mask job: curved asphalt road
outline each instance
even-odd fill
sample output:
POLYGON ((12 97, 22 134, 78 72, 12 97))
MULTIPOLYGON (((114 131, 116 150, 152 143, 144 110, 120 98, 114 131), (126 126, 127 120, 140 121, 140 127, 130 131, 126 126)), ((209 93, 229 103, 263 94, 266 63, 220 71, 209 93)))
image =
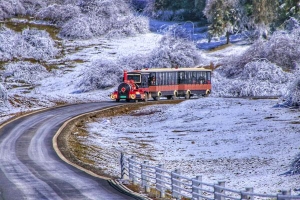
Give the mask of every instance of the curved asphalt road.
POLYGON ((117 200, 128 199, 135 199, 121 193, 110 186, 107 181, 89 175, 65 163, 58 157, 53 148, 52 143, 52 138, 56 132, 65 121, 77 115, 106 107, 113 106, 112 102, 102 102, 100 103, 90 103, 66 106, 44 111, 18 119, 6 125, 0 129, 0 199, 10 200, 23 199, 34 200, 49 199, 53 200, 60 199, 78 199, 82 200, 86 199, 109 200, 113 199, 117 200))

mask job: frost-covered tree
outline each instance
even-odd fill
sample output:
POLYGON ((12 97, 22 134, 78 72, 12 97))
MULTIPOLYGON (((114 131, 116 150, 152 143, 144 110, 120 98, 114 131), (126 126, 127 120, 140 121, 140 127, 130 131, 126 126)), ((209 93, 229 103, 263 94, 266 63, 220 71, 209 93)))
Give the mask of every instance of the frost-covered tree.
POLYGON ((71 39, 88 39, 94 36, 93 35, 93 34, 90 27, 89 19, 86 17, 77 17, 70 20, 63 25, 60 32, 60 36, 65 37, 71 39))
POLYGON ((258 24, 262 24, 267 25, 273 22, 277 17, 277 13, 279 5, 279 1, 269 0, 252 0, 252 5, 253 7, 252 16, 250 17, 254 18, 255 23, 258 24))
POLYGON ((40 9, 45 7, 47 6, 47 2, 46 2, 42 0, 20 0, 20 1, 24 7, 26 11, 26 15, 29 15, 34 16, 40 9))
POLYGON ((48 32, 43 30, 31 29, 27 28, 22 31, 21 36, 24 41, 29 45, 29 48, 27 54, 30 58, 34 58, 37 60, 47 60, 51 58, 54 58, 59 52, 57 48, 55 47, 56 45, 55 43, 48 32))
POLYGON ((279 7, 279 20, 278 18, 279 25, 291 17, 294 17, 300 19, 300 1, 298 0, 282 0, 281 3, 281 5, 279 7))
POLYGON ((194 43, 188 40, 189 34, 185 29, 177 25, 168 27, 161 40, 158 48, 153 50, 152 54, 151 52, 149 63, 148 62, 147 67, 152 68, 161 68, 184 67, 192 67, 198 65, 201 61, 201 57, 194 43))
POLYGON ((150 0, 146 8, 147 13, 151 13, 151 16, 163 20, 184 21, 198 21, 203 20, 203 14, 202 12, 205 6, 205 1, 207 0, 150 0), (150 8, 151 8, 152 12, 149 12, 150 8))
POLYGON ((120 65, 121 65, 125 68, 123 69, 141 69, 149 67, 148 65, 150 61, 149 55, 135 54, 137 55, 131 55, 126 57, 122 57, 119 61, 120 65))
POLYGON ((148 1, 146 0, 131 0, 131 3, 135 10, 139 12, 141 12, 146 8, 148 1))
POLYGON ((82 74, 78 83, 77 86, 80 90, 80 91, 85 92, 100 89, 105 89, 111 87, 112 87, 118 84, 123 74, 123 70, 124 70, 122 65, 118 65, 116 62, 108 60, 104 60, 100 59, 102 60, 97 60, 92 63, 89 67, 84 69, 84 71, 82 71, 82 74))
POLYGON ((46 60, 55 57, 59 53, 57 49, 53 40, 47 32, 43 30, 31 29, 25 29, 20 33, 14 31, 4 26, 0 27, 0 60, 4 61, 13 59, 32 58, 38 60, 46 60))
POLYGON ((300 55, 300 28, 295 29, 289 33, 285 32, 276 32, 271 36, 269 40, 265 40, 261 39, 257 41, 247 50, 240 56, 233 56, 226 59, 223 63, 226 67, 223 72, 226 77, 233 77, 239 75, 244 68, 246 64, 253 61, 266 60, 279 66, 285 70, 289 71, 293 71, 300 62, 300 57, 297 55, 300 55))
POLYGON ((269 0, 252 0, 251 7, 252 5, 252 11, 250 14, 250 22, 249 22, 256 31, 256 37, 260 37, 262 36, 266 38, 267 36, 268 38, 268 34, 270 31, 270 27, 274 24, 278 17, 278 15, 279 1, 269 0))
POLYGON ((41 80, 48 76, 49 76, 49 72, 47 71, 45 67, 39 64, 35 64, 30 62, 25 62, 21 61, 19 62, 15 62, 4 65, 5 69, 3 73, 2 78, 5 82, 11 82, 32 84, 32 85, 36 84, 36 82, 41 80))
MULTIPOLYGON (((214 90, 218 96, 250 96, 254 95, 261 96, 281 96, 285 94, 289 85, 299 74, 300 57, 298 56, 300 53, 300 33, 300 29, 296 28, 289 32, 276 32, 267 40, 261 39, 257 41, 247 50, 241 55, 226 59, 221 67, 214 71, 214 90)), ((299 95, 293 89, 295 95, 299 95)), ((288 99, 297 99, 293 97, 288 99)), ((291 101, 296 103, 296 100, 291 101)), ((294 86, 293 88, 298 88, 294 86)))
MULTIPOLYGON (((283 105, 290 107, 299 107, 300 105, 300 79, 298 76, 297 79, 289 86, 287 94, 283 97, 284 102, 283 105)), ((299 168, 299 165, 298 166, 299 168)))
POLYGON ((26 11, 22 4, 19 0, 0 0, 0 20, 1 20, 15 16, 20 15, 25 15, 26 13, 26 11))
POLYGON ((148 21, 145 17, 141 17, 135 16, 131 9, 126 1, 122 0, 82 0, 79 5, 82 13, 73 17, 65 23, 63 24, 60 32, 60 36, 75 39, 77 38, 84 39, 90 38, 94 36, 101 36, 105 35, 109 37, 129 36, 148 31, 148 21))
POLYGON ((229 78, 224 73, 224 69, 226 72, 226 67, 224 66, 218 68, 214 71, 213 76, 213 95, 217 96, 226 97, 232 97, 255 96, 281 96, 286 93, 286 89, 290 83, 290 80, 293 79, 293 74, 283 71, 281 67, 278 66, 267 61, 254 61, 246 64, 244 68, 240 69, 236 75, 229 78))
POLYGON ((204 10, 204 13, 207 18, 208 22, 210 22, 211 23, 209 27, 209 34, 213 36, 217 36, 226 35, 227 39, 227 45, 229 42, 229 35, 234 32, 235 29, 240 29, 242 20, 242 15, 240 7, 241 6, 239 1, 237 0, 207 0, 206 6, 204 10))
POLYGON ((300 174, 300 155, 299 153, 293 161, 291 165, 291 169, 290 170, 287 174, 289 175, 293 175, 300 174))
POLYGON ((4 85, 0 83, 0 109, 1 111, 1 107, 5 106, 7 103, 8 98, 7 95, 7 89, 3 86, 4 85))
POLYGON ((78 6, 70 5, 72 4, 64 5, 52 4, 54 5, 48 5, 50 6, 40 9, 39 12, 35 15, 38 19, 47 20, 48 20, 55 24, 60 25, 61 25, 71 19, 80 15, 80 9, 78 6))

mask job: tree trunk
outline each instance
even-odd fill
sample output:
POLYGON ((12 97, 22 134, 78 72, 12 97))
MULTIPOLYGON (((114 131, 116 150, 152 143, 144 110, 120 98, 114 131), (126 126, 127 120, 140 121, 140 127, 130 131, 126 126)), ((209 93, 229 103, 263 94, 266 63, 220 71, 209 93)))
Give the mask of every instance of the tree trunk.
POLYGON ((229 44, 230 40, 230 32, 227 31, 226 34, 226 44, 229 44))

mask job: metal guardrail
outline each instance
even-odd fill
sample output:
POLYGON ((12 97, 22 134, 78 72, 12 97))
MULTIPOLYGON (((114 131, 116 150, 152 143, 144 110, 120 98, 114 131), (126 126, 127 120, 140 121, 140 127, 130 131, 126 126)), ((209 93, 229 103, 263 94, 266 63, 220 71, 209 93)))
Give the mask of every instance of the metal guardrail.
POLYGON ((177 199, 186 198, 196 200, 223 200, 227 199, 238 200, 244 200, 249 199, 251 200, 258 199, 287 200, 296 199, 300 200, 300 196, 296 195, 291 195, 291 190, 284 190, 279 194, 274 195, 254 193, 254 188, 246 188, 243 191, 231 189, 225 187, 225 181, 220 181, 215 184, 206 183, 202 181, 202 176, 198 176, 194 178, 189 178, 181 175, 181 173, 178 169, 171 172, 164 169, 164 165, 151 166, 147 160, 141 163, 136 160, 134 156, 128 157, 121 153, 120 166, 121 164, 121 179, 125 180, 128 179, 135 185, 141 185, 146 193, 150 193, 150 188, 155 188, 159 194, 159 198, 166 198, 167 195, 177 199))

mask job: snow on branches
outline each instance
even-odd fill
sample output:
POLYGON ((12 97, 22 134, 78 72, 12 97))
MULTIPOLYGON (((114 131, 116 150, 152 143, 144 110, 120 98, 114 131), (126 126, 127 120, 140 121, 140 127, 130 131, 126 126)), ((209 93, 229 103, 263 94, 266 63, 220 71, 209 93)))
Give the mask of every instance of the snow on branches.
POLYGON ((82 72, 81 78, 78 83, 77 86, 80 90, 80 92, 85 92, 94 90, 99 89, 104 89, 115 86, 116 85, 120 82, 120 78, 122 77, 123 73, 123 68, 115 62, 114 61, 106 60, 99 59, 99 60, 94 61, 89 67, 84 69, 82 72))
POLYGON ((290 33, 284 32, 275 32, 269 40, 258 40, 247 50, 240 56, 230 58, 224 63, 222 67, 214 72, 214 78, 213 91, 216 96, 281 96, 287 93, 288 90, 290 91, 285 99, 288 99, 287 104, 292 105, 299 103, 300 96, 295 90, 297 84, 296 83, 288 89, 288 86, 294 81, 299 67, 300 59, 298 55, 300 55, 300 28, 292 30, 290 33))
POLYGON ((93 35, 93 33, 91 31, 89 22, 87 18, 85 17, 77 17, 79 18, 74 18, 65 23, 62 27, 60 33, 60 35, 69 39, 88 39, 92 37, 93 35))
POLYGON ((223 77, 224 72, 223 69, 227 67, 222 66, 213 72, 213 87, 212 91, 214 96, 227 97, 234 97, 257 96, 280 96, 286 93, 286 89, 290 83, 291 75, 290 73, 284 71, 278 66, 267 61, 253 61, 246 64, 234 77, 229 78, 223 77))
POLYGON ((160 68, 183 67, 191 67, 197 65, 201 62, 201 57, 194 43, 188 40, 189 34, 185 29, 177 25, 168 27, 167 32, 166 30, 162 39, 161 39, 159 47, 152 52, 150 56, 149 62, 146 67, 153 68, 160 68))
POLYGON ((55 24, 60 25, 75 17, 79 16, 80 12, 80 10, 78 6, 74 6, 69 4, 67 5, 62 5, 54 4, 52 5, 48 5, 50 6, 41 9, 36 15, 37 18, 44 20, 48 20, 55 24))
POLYGON ((46 60, 55 57, 58 53, 58 51, 53 40, 47 32, 43 30, 29 29, 24 29, 20 34, 14 31, 3 26, 0 29, 0 60, 11 60, 14 58, 22 59, 23 58, 32 58, 38 60, 46 60))
MULTIPOLYGON (((288 91, 283 97, 282 99, 283 101, 283 105, 289 107, 300 107, 300 78, 298 78, 289 86, 288 91)), ((299 167, 299 162, 298 164, 298 169, 299 167)), ((298 170, 299 172, 299 169, 298 170)))
POLYGON ((93 37, 106 35, 108 37, 112 37, 131 36, 140 33, 144 33, 148 31, 149 27, 147 18, 140 16, 135 16, 128 3, 123 0, 90 0, 86 1, 82 1, 77 5, 73 4, 63 5, 54 4, 41 9, 36 15, 37 19, 48 20, 62 28, 59 34, 62 37, 70 39, 88 39, 93 37))
POLYGON ((5 87, 0 83, 0 110, 1 112, 1 107, 5 106, 7 103, 7 98, 8 100, 7 95, 7 91, 5 87))
POLYGON ((285 32, 275 32, 269 40, 263 40, 261 39, 257 41, 242 55, 237 57, 233 57, 226 62, 225 65, 228 66, 226 77, 230 77, 239 73, 247 63, 258 60, 266 60, 279 66, 286 70, 290 71, 295 69, 296 63, 300 63, 300 28, 297 29, 295 29, 289 33, 285 32))
POLYGON ((47 31, 34 29, 28 29, 28 28, 23 30, 21 36, 24 41, 29 44, 29 51, 28 53, 29 57, 32 57, 38 60, 47 60, 54 57, 58 54, 58 50, 55 46, 55 43, 47 31))
POLYGON ((34 16, 40 9, 46 7, 48 3, 43 0, 21 0, 22 4, 24 7, 26 11, 26 15, 29 15, 34 16))
POLYGON ((20 15, 25 15, 26 13, 26 11, 22 4, 19 0, 3 0, 1 1, 0 2, 0 20, 2 20, 13 16, 20 15))
POLYGON ((39 64, 34 64, 30 62, 26 62, 20 61, 22 62, 17 62, 6 64, 4 67, 5 69, 2 76, 2 79, 5 79, 5 82, 14 82, 18 83, 18 82, 22 83, 33 84, 32 85, 48 76, 49 76, 49 72, 47 71, 45 67, 39 64))

